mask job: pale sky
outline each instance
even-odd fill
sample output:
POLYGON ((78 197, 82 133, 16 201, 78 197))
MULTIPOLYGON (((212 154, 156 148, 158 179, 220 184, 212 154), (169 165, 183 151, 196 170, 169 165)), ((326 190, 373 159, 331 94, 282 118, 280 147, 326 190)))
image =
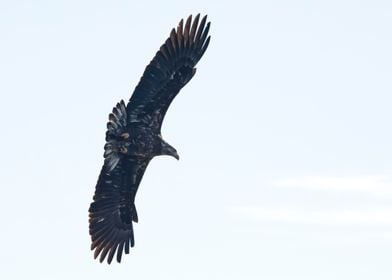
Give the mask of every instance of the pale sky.
POLYGON ((392 1, 221 1, 201 0, 187 3, 183 1, 14 1, 0 0, 0 113, 2 128, 0 173, 1 183, 0 210, 2 247, 0 251, 0 279, 147 279, 174 280, 192 279, 345 280, 392 280, 392 109, 392 1), (101 166, 107 117, 113 106, 121 99, 128 100, 145 67, 180 19, 199 12, 209 16, 212 39, 193 79, 172 103, 163 126, 163 137, 179 151, 180 162, 168 157, 155 158, 149 166, 135 198, 140 222, 135 225, 136 245, 120 264, 101 264, 93 258, 88 231, 88 210, 101 166))

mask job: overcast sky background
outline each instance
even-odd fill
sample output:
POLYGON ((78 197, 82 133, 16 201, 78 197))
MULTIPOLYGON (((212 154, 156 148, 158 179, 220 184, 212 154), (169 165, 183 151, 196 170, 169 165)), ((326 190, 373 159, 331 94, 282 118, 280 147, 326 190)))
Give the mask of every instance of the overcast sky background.
POLYGON ((2 279, 261 279, 318 279, 392 279, 392 135, 391 128, 392 78, 392 1, 193 1, 12 1, 0 0, 0 115, 2 132, 0 216, 1 226, 0 275, 2 279), (135 225, 136 245, 120 264, 101 264, 93 258, 88 231, 88 210, 101 166, 107 115, 120 99, 128 100, 145 67, 180 19, 199 12, 208 15, 212 23, 210 47, 198 65, 198 72, 171 105, 163 127, 163 137, 179 151, 181 161, 166 157, 155 158, 147 169, 136 199, 140 222, 135 225))

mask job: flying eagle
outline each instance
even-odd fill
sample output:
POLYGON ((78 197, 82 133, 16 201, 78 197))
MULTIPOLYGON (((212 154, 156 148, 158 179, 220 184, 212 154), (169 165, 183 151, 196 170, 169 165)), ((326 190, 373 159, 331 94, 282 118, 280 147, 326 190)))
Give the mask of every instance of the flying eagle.
POLYGON ((98 179, 94 196, 89 209, 89 230, 92 242, 90 250, 95 250, 94 259, 100 255, 100 263, 106 259, 109 265, 116 253, 117 262, 121 262, 122 253, 128 254, 130 247, 134 246, 134 235, 132 222, 138 222, 138 217, 135 205, 135 196, 144 173, 148 164, 153 157, 161 155, 168 155, 179 159, 176 149, 163 140, 161 133, 161 128, 164 117, 171 103, 180 90, 189 82, 196 72, 195 66, 206 50, 209 44, 210 38, 208 34, 210 22, 206 23, 208 17, 204 16, 199 23, 200 13, 192 20, 192 16, 188 16, 184 27, 182 19, 178 24, 177 31, 173 28, 169 37, 161 47, 145 70, 127 105, 122 100, 114 107, 107 124, 106 141, 104 148, 104 164, 98 179))

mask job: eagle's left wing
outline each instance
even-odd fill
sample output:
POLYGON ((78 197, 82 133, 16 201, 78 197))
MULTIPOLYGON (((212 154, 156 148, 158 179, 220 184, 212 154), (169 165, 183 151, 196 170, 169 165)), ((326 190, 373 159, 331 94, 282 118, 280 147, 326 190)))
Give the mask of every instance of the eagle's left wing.
POLYGON ((94 258, 97 258, 100 254, 100 263, 107 257, 107 262, 110 264, 117 250, 117 261, 120 262, 123 251, 127 254, 129 253, 129 246, 134 247, 134 235, 132 223, 138 221, 134 200, 139 185, 148 164, 150 160, 136 158, 132 159, 121 158, 112 171, 108 171, 107 162, 106 160, 99 176, 94 197, 89 209, 89 228, 92 241, 91 250, 95 249, 94 258))

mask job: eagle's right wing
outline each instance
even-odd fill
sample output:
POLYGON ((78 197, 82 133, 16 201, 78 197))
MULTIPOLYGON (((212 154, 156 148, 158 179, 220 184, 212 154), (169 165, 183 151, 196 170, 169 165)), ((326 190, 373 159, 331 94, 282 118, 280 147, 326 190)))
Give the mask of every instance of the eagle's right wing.
POLYGON ((134 203, 135 196, 139 185, 149 161, 145 159, 129 159, 121 158, 112 171, 108 171, 106 160, 102 169, 97 183, 94 197, 89 209, 89 228, 92 241, 91 250, 95 249, 94 258, 97 258, 100 254, 100 263, 108 256, 106 261, 110 264, 117 249, 117 261, 120 262, 123 251, 127 254, 129 253, 129 246, 134 247, 134 237, 132 221, 137 222, 138 218, 134 203))
POLYGON ((210 25, 205 15, 199 23, 199 13, 192 22, 192 17, 190 15, 183 26, 183 20, 181 20, 176 30, 172 29, 169 37, 146 68, 127 105, 128 121, 132 123, 142 123, 154 129, 155 133, 160 133, 162 122, 170 104, 178 93, 189 81, 194 75, 196 70, 195 66, 203 55, 209 45, 210 37, 208 34, 210 25))

